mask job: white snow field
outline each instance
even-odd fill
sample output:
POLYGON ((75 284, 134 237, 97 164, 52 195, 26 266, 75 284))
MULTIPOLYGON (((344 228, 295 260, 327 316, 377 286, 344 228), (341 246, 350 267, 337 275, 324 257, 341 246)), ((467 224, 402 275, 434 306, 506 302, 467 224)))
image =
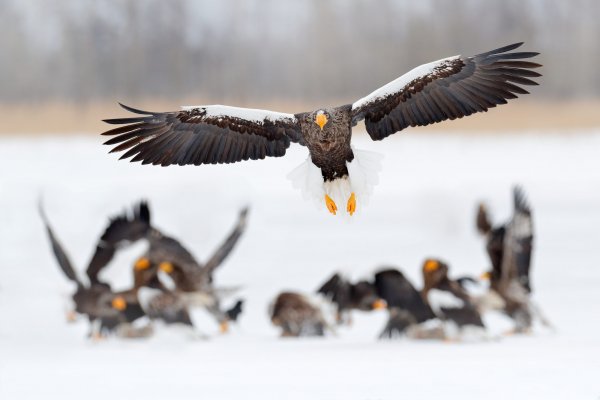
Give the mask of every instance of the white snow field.
MULTIPOLYGON (((371 142, 366 135, 355 135, 355 147, 384 153, 383 170, 369 205, 350 218, 333 217, 322 207, 318 209, 292 188, 285 175, 306 158, 307 150, 293 145, 286 157, 222 166, 154 168, 120 161, 101 144, 102 137, 0 138, 0 399, 393 399, 599 399, 600 387, 600 131, 563 133, 438 134, 410 130, 381 142, 371 142), (533 207, 536 231, 533 277, 535 299, 556 326, 556 333, 537 327, 535 334, 477 343, 454 343, 375 340, 386 319, 385 312, 355 315, 354 326, 322 339, 280 339, 266 316, 269 302, 284 288, 311 293, 337 269, 362 278, 381 265, 400 266, 418 288, 421 284, 420 265, 426 256, 440 257, 451 264, 451 275, 479 274, 489 265, 473 221, 478 200, 486 200, 496 222, 503 222, 511 213, 511 185, 522 183, 533 207), (47 215, 77 268, 83 270, 109 217, 125 209, 141 198, 149 199, 155 225, 183 241, 200 260, 206 259, 233 226, 239 208, 248 203, 252 207, 247 232, 215 278, 221 286, 242 285, 246 307, 239 324, 227 336, 218 335, 216 323, 197 312, 199 329, 214 336, 209 340, 197 339, 184 330, 158 327, 155 337, 139 341, 114 338, 95 343, 86 338, 87 322, 66 323, 65 314, 73 288, 54 261, 35 206, 43 194, 47 215)), ((143 248, 141 244, 122 253, 103 275, 120 289, 131 283, 130 265, 143 248)))

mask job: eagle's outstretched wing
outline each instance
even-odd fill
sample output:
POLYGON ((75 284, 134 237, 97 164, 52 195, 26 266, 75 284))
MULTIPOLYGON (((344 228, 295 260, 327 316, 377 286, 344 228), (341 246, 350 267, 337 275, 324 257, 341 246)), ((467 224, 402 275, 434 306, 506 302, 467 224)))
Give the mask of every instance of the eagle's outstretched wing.
POLYGON ((142 201, 135 206, 132 214, 125 213, 112 219, 99 240, 95 251, 88 265, 86 272, 91 284, 101 284, 98 276, 100 272, 112 259, 118 248, 126 244, 133 243, 145 237, 151 228, 150 221, 150 212, 146 201, 142 201))
POLYGON ((502 279, 505 286, 508 286, 508 281, 516 279, 523 288, 529 293, 531 289, 530 277, 529 277, 533 243, 533 224, 531 208, 526 200, 524 192, 521 187, 517 186, 513 190, 514 212, 511 221, 507 224, 505 237, 504 240, 502 266, 502 279))
POLYGON ((62 246, 56 237, 50 225, 43 208, 41 200, 38 205, 39 212, 47 232, 52 248, 54 254, 60 267, 67 277, 67 278, 76 283, 78 287, 83 288, 84 286, 78 277, 74 269, 70 260, 62 246))
POLYGON ((530 58, 540 54, 532 52, 508 52, 519 47, 524 43, 517 43, 471 57, 455 56, 419 66, 354 103, 352 107, 353 125, 364 118, 367 131, 373 140, 380 140, 409 126, 423 126, 449 119, 454 119, 485 111, 500 104, 505 104, 508 99, 516 98, 518 94, 528 94, 521 85, 538 85, 531 79, 542 75, 530 69, 540 67, 540 64, 521 60, 530 58))
POLYGON ((107 119, 108 124, 126 124, 102 134, 116 137, 105 142, 106 145, 115 145, 111 152, 127 151, 122 155, 121 159, 133 157, 130 161, 163 166, 172 165, 231 163, 244 160, 283 156, 291 141, 298 142, 302 139, 298 119, 292 114, 217 105, 185 107, 180 111, 170 112, 150 112, 138 110, 121 104, 127 110, 143 116, 129 118, 107 119))
POLYGON ((244 232, 247 224, 248 207, 244 207, 240 212, 236 225, 231 233, 221 245, 213 254, 203 267, 204 273, 208 275, 211 282, 212 280, 212 273, 229 255, 244 232))
POLYGON ((317 293, 322 295, 330 300, 334 303, 337 304, 340 309, 344 309, 349 307, 351 299, 350 298, 350 294, 352 286, 350 282, 339 273, 335 273, 332 277, 325 282, 322 286, 317 289, 317 293))
POLYGON ((374 279, 374 284, 377 290, 377 294, 386 301, 389 308, 399 308, 408 311, 414 318, 416 322, 420 323, 435 317, 432 310, 423 300, 420 294, 402 273, 396 269, 384 269, 376 273, 374 279))

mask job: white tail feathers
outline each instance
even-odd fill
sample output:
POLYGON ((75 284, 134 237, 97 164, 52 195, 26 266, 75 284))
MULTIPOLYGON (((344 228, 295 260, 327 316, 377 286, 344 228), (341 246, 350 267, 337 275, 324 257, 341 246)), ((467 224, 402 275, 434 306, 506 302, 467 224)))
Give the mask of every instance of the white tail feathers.
POLYGON ((324 182, 320 168, 313 164, 310 157, 287 175, 292 182, 293 187, 300 190, 304 199, 312 199, 320 208, 324 208, 324 198, 326 194, 334 200, 338 207, 338 212, 345 212, 347 202, 351 194, 354 192, 358 206, 358 210, 367 203, 369 198, 378 182, 378 175, 381 170, 382 155, 374 152, 353 149, 354 157, 352 162, 347 163, 349 176, 331 181, 324 182))

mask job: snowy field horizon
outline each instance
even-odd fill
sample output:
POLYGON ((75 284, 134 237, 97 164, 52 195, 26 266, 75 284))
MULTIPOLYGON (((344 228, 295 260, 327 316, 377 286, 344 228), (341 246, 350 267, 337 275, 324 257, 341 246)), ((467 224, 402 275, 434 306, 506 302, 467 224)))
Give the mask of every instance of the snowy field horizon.
MULTIPOLYGON (((121 161, 103 145, 101 136, 0 137, 0 316, 0 399, 101 399, 110 398, 175 399, 395 399, 406 398, 457 399, 599 399, 600 362, 600 273, 596 253, 600 238, 600 129, 562 133, 524 132, 509 134, 421 134, 410 129, 383 142, 371 142, 366 135, 355 135, 354 147, 383 154, 383 169, 368 206, 361 206, 352 218, 335 217, 303 198, 285 176, 307 158, 307 149, 292 145, 285 157, 221 166, 159 168, 121 161), (282 339, 268 319, 268 306, 280 291, 289 290, 310 294, 336 270, 355 278, 367 277, 381 266, 399 267, 417 288, 421 286, 420 265, 426 257, 437 257, 449 263, 451 276, 478 275, 490 266, 474 221, 477 202, 486 201, 495 224, 507 221, 512 210, 511 191, 514 184, 522 185, 532 206, 536 233, 532 267, 534 298, 557 329, 553 332, 538 326, 531 335, 504 337, 480 343, 447 343, 428 341, 376 340, 387 318, 385 312, 354 313, 354 325, 324 338, 282 339), (65 278, 55 262, 36 207, 41 195, 52 226, 81 274, 109 218, 143 198, 149 201, 155 226, 180 240, 203 262, 232 228, 240 207, 251 206, 247 231, 230 257, 216 274, 217 286, 243 286, 238 294, 247 301, 243 315, 228 335, 218 335, 218 325, 200 312, 194 315, 199 330, 212 335, 210 340, 195 339, 188 331, 157 326, 155 337, 142 340, 111 338, 96 343, 87 339, 87 321, 67 324, 64 318, 74 286, 65 278)), ((120 290, 131 285, 131 264, 145 247, 136 245, 120 254, 102 276, 120 290)), ((506 330, 502 320, 485 320, 494 332, 506 330)))

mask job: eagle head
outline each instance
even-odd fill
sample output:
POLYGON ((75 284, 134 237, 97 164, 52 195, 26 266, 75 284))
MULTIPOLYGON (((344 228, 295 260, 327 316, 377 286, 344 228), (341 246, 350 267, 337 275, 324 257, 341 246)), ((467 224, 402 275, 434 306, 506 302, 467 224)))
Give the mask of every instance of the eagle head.
POLYGON ((447 264, 439 260, 435 259, 426 259, 423 264, 422 268, 423 278, 427 286, 427 282, 432 287, 434 287, 445 279, 447 279, 448 270, 449 268, 447 264))

